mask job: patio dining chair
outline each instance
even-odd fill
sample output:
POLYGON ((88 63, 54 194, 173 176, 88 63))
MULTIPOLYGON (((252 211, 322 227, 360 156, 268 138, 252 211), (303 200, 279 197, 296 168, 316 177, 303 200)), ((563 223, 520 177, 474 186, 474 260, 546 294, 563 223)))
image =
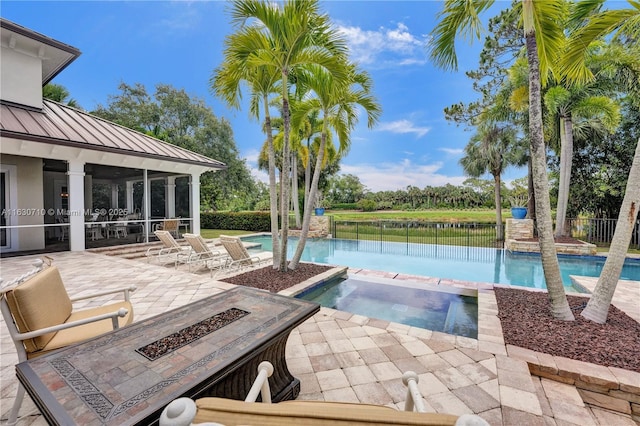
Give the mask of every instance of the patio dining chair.
MULTIPOLYGON (((31 271, 0 287, 0 309, 12 340, 16 348, 19 363, 51 351, 84 341, 129 324, 133 321, 133 310, 129 294, 135 290, 135 286, 102 292, 80 297, 71 298, 67 292, 57 267, 50 264, 50 259, 46 258, 47 262, 38 259, 31 271), (116 293, 123 293, 124 301, 111 303, 107 305, 80 310, 73 310, 73 302, 109 295, 116 293)), ((16 399, 9 415, 8 425, 15 425, 25 392, 24 387, 19 383, 16 399)))
POLYGON ((180 245, 169 231, 157 230, 153 232, 162 243, 163 247, 159 249, 155 247, 150 247, 145 254, 149 261, 154 257, 158 259, 158 263, 163 263, 168 260, 173 262, 176 267, 178 263, 183 262, 188 258, 191 251, 190 247, 180 245))
POLYGON ((180 219, 166 219, 161 223, 157 224, 155 230, 161 230, 170 232, 175 238, 180 238, 179 231, 180 219))
POLYGON ((227 265, 228 256, 220 251, 214 250, 211 249, 200 235, 187 233, 182 235, 191 247, 191 251, 184 263, 188 263, 190 272, 192 265, 203 264, 209 268, 212 276, 214 272, 222 269, 227 265))
POLYGON ((230 260, 227 261, 225 268, 231 270, 236 269, 251 268, 269 260, 273 257, 271 253, 265 253, 265 255, 251 255, 239 237, 220 235, 220 242, 229 254, 230 260))

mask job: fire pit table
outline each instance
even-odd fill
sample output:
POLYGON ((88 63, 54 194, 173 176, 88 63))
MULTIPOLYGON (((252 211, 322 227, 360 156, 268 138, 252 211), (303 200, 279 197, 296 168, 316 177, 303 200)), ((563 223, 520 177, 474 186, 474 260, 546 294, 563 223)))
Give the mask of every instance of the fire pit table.
POLYGON ((285 358, 285 345, 291 331, 319 310, 318 304, 244 287, 237 287, 75 345, 21 363, 16 366, 17 376, 48 422, 57 425, 138 425, 157 424, 162 409, 175 398, 185 396, 195 399, 205 396, 215 396, 243 400, 257 375, 257 365, 265 359, 276 367, 270 382, 273 401, 295 399, 299 393, 300 383, 288 370, 285 358))

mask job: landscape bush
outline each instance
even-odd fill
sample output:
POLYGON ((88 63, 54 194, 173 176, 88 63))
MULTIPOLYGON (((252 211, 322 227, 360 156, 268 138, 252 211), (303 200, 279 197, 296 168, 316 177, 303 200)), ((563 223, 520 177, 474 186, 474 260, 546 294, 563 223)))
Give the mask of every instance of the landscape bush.
POLYGON ((270 212, 248 212, 209 212, 201 213, 201 228, 206 229, 237 230, 242 230, 258 232, 269 232, 271 228, 270 225, 270 212))

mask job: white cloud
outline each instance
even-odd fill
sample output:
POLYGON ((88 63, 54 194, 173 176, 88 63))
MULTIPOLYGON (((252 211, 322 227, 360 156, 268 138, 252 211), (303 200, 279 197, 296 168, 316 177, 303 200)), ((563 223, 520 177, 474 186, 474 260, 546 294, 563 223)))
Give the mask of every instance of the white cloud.
POLYGON ((450 155, 457 156, 461 155, 464 151, 463 149, 459 149, 447 148, 442 147, 437 149, 439 150, 446 153, 450 155))
POLYGON ((461 185, 466 178, 465 176, 448 176, 437 173, 442 167, 442 163, 424 164, 414 164, 410 160, 406 159, 396 163, 384 163, 375 165, 369 164, 353 164, 349 165, 345 164, 341 164, 341 173, 346 174, 352 174, 358 177, 363 184, 370 190, 374 192, 389 190, 396 190, 403 189, 410 185, 422 188, 429 186, 443 186, 449 183, 455 185, 461 185))
POLYGON ((365 30, 359 27, 342 25, 338 26, 338 30, 347 40, 352 60, 363 65, 373 65, 379 67, 414 65, 421 65, 426 63, 426 52, 427 36, 414 36, 404 23, 398 23, 396 28, 380 27, 377 31, 365 30))
POLYGON ((404 134, 409 133, 415 133, 418 137, 422 137, 430 131, 430 127, 421 127, 417 126, 412 122, 404 119, 391 122, 384 122, 379 124, 376 129, 380 131, 388 131, 394 133, 404 134))

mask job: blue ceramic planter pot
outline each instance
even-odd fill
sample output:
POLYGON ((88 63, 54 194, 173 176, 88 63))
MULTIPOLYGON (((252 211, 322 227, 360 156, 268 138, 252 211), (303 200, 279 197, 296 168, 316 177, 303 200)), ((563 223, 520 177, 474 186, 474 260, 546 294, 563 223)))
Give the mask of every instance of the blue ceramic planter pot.
POLYGON ((527 208, 525 207, 512 207, 511 209, 512 217, 515 219, 523 219, 526 217, 527 213, 527 208))
POLYGON ((323 216, 325 212, 325 208, 315 208, 315 215, 318 216, 323 216))

